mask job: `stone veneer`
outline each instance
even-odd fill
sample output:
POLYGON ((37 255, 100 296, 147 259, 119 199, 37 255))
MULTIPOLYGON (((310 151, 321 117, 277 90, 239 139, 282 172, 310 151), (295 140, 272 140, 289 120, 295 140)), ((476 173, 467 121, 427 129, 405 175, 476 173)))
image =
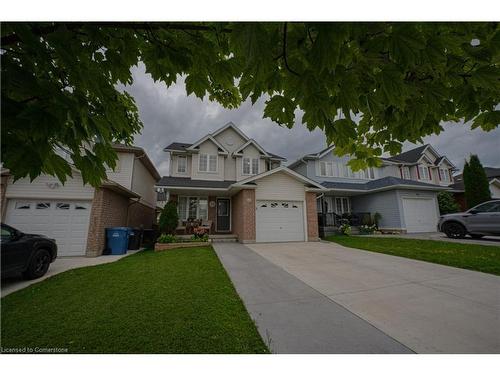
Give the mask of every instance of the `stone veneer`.
POLYGON ((319 239, 318 217, 317 214, 316 193, 312 192, 306 192, 306 207, 307 229, 308 241, 318 241, 319 239))
POLYGON ((105 247, 106 240, 105 227, 126 226, 127 222, 129 199, 111 190, 104 188, 96 188, 92 205, 88 234, 86 255, 90 257, 98 256, 102 254, 105 247))
POLYGON ((232 232, 238 236, 238 241, 242 243, 253 243, 256 239, 256 231, 255 190, 253 189, 243 189, 232 197, 232 232))

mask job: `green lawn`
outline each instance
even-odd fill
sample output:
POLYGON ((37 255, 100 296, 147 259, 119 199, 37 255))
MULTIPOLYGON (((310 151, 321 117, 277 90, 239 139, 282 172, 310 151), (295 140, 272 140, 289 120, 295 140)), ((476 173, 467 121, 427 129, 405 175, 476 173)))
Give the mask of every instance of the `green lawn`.
POLYGON ((441 241, 394 238, 385 238, 358 236, 337 236, 329 236, 327 240, 349 247, 425 261, 445 265, 488 273, 500 275, 500 247, 471 244, 456 243, 441 241))
POLYGON ((230 280, 211 247, 172 250, 158 253, 146 251, 127 257, 113 263, 68 271, 2 298, 1 313, 1 346, 5 348, 20 347, 49 347, 68 348, 71 353, 268 353, 267 349, 230 280))

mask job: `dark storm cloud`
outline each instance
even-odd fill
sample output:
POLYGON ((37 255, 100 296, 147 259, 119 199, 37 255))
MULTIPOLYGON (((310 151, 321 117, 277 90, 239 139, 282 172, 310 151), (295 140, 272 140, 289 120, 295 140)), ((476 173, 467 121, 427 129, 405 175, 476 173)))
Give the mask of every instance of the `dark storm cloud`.
MULTIPOLYGON (((200 100, 192 95, 188 97, 182 80, 168 88, 162 83, 155 83, 142 67, 134 69, 134 84, 126 89, 135 98, 144 127, 142 133, 135 138, 136 144, 144 148, 163 176, 168 174, 168 164, 167 153, 163 152, 163 148, 172 142, 193 142, 229 122, 233 122, 248 136, 254 139, 268 151, 286 157, 290 163, 306 153, 315 152, 325 147, 325 136, 320 130, 309 132, 298 119, 293 129, 284 128, 263 117, 264 99, 259 100, 254 106, 248 100, 237 109, 229 110, 207 100, 200 100)), ((477 153, 485 166, 500 166, 500 128, 488 133, 477 130, 471 131, 467 126, 446 124, 445 131, 438 136, 425 137, 425 141, 432 144, 439 152, 448 156, 452 162, 461 168, 465 157, 472 153, 477 153)), ((404 151, 416 145, 404 144, 404 151)))

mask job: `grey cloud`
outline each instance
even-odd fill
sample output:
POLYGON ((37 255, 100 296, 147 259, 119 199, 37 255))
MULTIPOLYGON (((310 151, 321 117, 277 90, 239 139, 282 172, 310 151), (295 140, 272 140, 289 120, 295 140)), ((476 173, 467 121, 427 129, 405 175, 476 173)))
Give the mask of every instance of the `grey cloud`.
MULTIPOLYGON (((185 87, 182 78, 168 89, 164 83, 155 83, 145 71, 143 66, 133 69, 134 83, 125 89, 135 98, 144 126, 143 132, 135 137, 135 143, 147 150, 148 154, 162 175, 168 174, 168 163, 167 154, 161 150, 173 141, 184 142, 193 142, 230 121, 236 124, 244 133, 253 138, 267 150, 287 158, 290 163, 305 154, 317 151, 325 147, 326 139, 322 131, 318 130, 310 132, 300 121, 300 115, 292 129, 284 128, 262 117, 265 100, 261 99, 253 106, 249 100, 236 109, 230 110, 209 101, 186 95, 185 87)), ((431 143, 440 153, 445 154, 460 168, 463 164, 463 159, 471 153, 477 153, 485 166, 500 166, 500 154, 498 150, 500 142, 500 129, 487 133, 477 130, 472 131, 463 125, 445 124, 445 131, 438 136, 425 137, 425 141, 431 143)), ((415 145, 404 144, 404 151, 415 145)))

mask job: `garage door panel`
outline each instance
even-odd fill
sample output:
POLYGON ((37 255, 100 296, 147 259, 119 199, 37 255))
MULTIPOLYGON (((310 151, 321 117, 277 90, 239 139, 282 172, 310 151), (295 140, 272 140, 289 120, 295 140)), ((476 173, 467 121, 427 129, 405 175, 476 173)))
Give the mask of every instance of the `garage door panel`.
POLYGON ((403 198, 402 200, 403 212, 407 233, 432 232, 436 231, 437 223, 438 220, 436 208, 436 202, 434 198, 403 198))
POLYGON ((75 210, 76 206, 90 207, 90 202, 55 200, 9 200, 7 208, 6 223, 26 233, 42 234, 55 239, 58 247, 58 254, 61 256, 78 256, 85 255, 90 215, 90 209, 80 210, 75 210), (43 209, 37 208, 37 203, 45 203, 49 206, 43 209), (20 203, 25 203, 29 205, 29 209, 20 209, 23 205, 20 203))
POLYGON ((302 202, 288 201, 258 201, 256 213, 256 242, 274 242, 297 241, 305 241, 304 230, 304 219, 303 215, 302 202))

